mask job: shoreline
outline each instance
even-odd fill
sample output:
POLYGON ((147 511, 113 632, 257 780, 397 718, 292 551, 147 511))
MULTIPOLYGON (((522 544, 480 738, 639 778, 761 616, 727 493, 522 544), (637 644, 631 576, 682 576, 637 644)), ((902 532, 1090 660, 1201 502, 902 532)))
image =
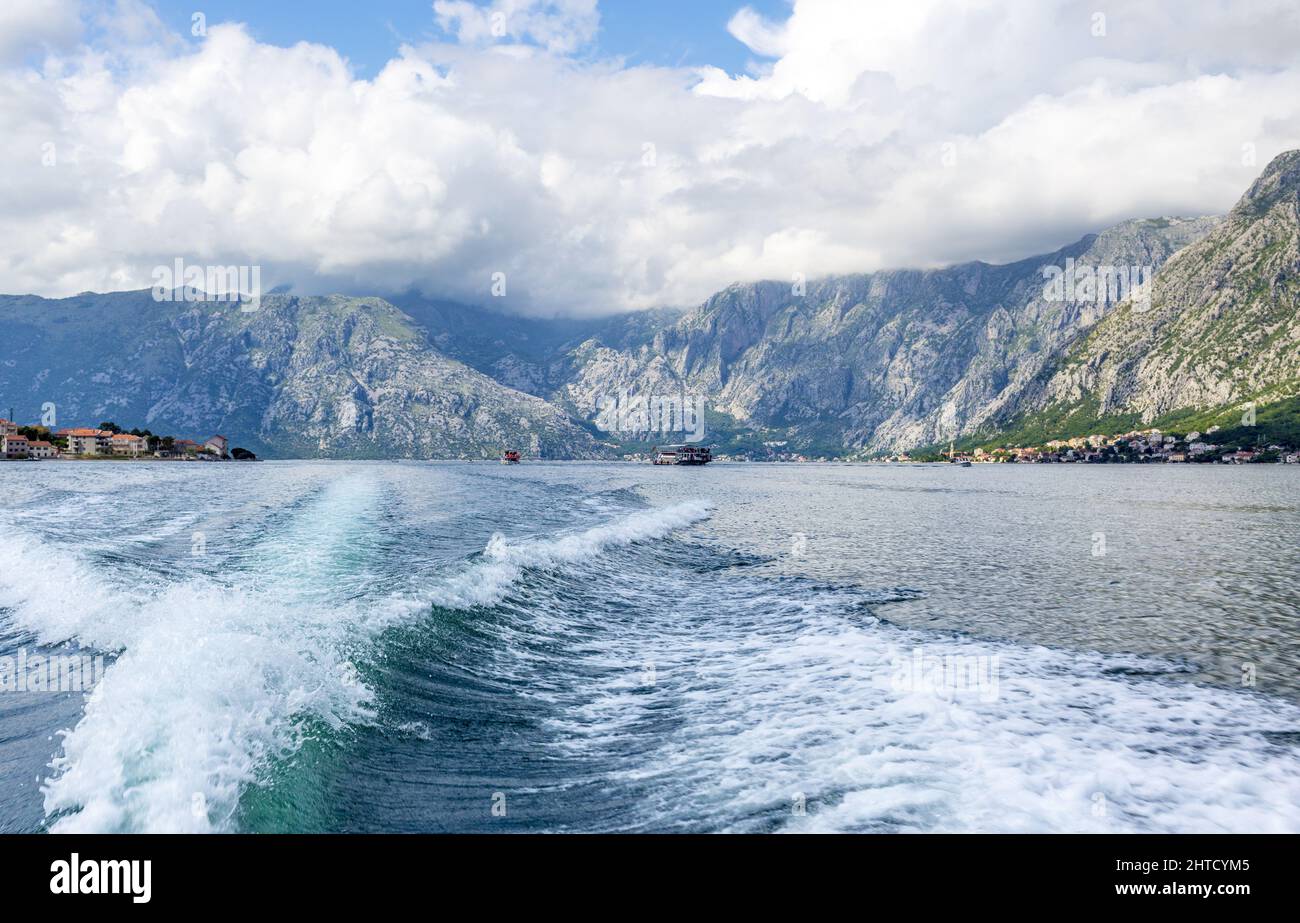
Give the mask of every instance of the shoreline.
MULTIPOLYGON (((1215 468, 1252 467, 1283 467, 1300 469, 1300 464, 1282 461, 1258 461, 1224 462, 1219 460, 1203 462, 1088 462, 1074 461, 988 462, 974 461, 968 466, 942 461, 900 461, 831 459, 798 461, 792 460, 776 460, 716 459, 708 466, 810 466, 926 468, 1001 467, 1075 467, 1088 468, 1135 467, 1215 468)), ((0 458, 0 463, 48 463, 52 462, 91 463, 240 464, 268 462, 293 463, 305 462, 368 463, 416 462, 500 465, 500 460, 491 457, 479 458, 435 457, 424 458, 404 456, 359 458, 312 456, 260 457, 253 459, 213 459, 93 456, 70 456, 54 458, 0 458)), ((551 458, 523 460, 522 466, 542 464, 612 464, 655 467, 703 467, 707 466, 657 465, 646 459, 551 458)))

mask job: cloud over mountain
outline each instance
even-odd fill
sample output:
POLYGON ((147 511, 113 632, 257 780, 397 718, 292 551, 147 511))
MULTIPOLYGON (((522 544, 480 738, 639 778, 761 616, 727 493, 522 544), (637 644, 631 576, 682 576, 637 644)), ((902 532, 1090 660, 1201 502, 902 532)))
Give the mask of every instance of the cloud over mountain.
POLYGON ((599 12, 590 2, 437 2, 429 13, 448 40, 404 48, 372 79, 360 79, 336 50, 319 45, 272 46, 237 24, 207 23, 206 35, 173 35, 137 0, 99 6, 25 0, 10 6, 0 61, 0 291, 54 294, 148 286, 152 267, 173 261, 261 264, 267 285, 292 283, 297 291, 391 291, 409 286, 465 300, 490 301, 493 273, 505 273, 507 310, 592 313, 698 301, 729 282, 1027 255, 1135 215, 1222 213, 1272 155, 1300 143, 1300 14, 1293 3, 1150 3, 1101 15, 1079 1, 875 5, 799 0, 781 22, 738 8, 729 28, 756 56, 749 73, 626 65, 599 52, 599 12))

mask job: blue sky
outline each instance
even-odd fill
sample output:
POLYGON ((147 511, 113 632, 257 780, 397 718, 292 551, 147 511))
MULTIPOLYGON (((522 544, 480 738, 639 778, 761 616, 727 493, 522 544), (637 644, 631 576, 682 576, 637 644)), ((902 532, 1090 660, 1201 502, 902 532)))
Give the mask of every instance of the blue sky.
MULTIPOLYGON (((225 21, 244 22, 256 38, 265 43, 287 46, 303 40, 330 45, 348 57, 359 76, 372 76, 395 54, 400 44, 447 38, 436 26, 431 0, 275 0, 206 0, 200 5, 210 25, 225 21)), ((744 5, 768 17, 779 19, 789 15, 789 0, 607 0, 599 5, 601 25, 595 46, 585 51, 589 54, 624 57, 629 63, 680 66, 714 65, 734 73, 743 72, 755 55, 726 31, 727 21, 744 5)), ((196 0, 157 0, 153 4, 165 24, 182 34, 188 34, 196 0)))

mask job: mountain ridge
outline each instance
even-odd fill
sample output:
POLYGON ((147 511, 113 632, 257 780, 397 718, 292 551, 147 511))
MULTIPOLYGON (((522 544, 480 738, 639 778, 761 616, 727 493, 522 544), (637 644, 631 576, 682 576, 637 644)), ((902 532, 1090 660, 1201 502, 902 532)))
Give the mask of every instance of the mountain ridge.
POLYGON ((511 389, 434 349, 410 318, 382 299, 339 296, 264 295, 260 310, 245 312, 230 303, 157 301, 146 291, 55 300, 0 296, 0 321, 8 344, 0 371, 0 393, 35 420, 46 402, 53 404, 59 421, 93 422, 113 418, 135 425, 193 434, 229 430, 241 444, 265 456, 491 458, 510 447, 544 457, 604 457, 608 453, 586 429, 540 398, 511 389), (112 352, 93 348, 105 341, 116 345, 112 352))
POLYGON ((1025 405, 1026 413, 1066 413, 1091 401, 1100 415, 1129 413, 1148 423, 1178 410, 1227 406, 1250 401, 1268 403, 1300 392, 1300 210, 1300 150, 1277 157, 1215 230, 1177 254, 1153 282, 1149 308, 1127 302, 1065 354, 1037 397, 1025 405))
POLYGON ((624 395, 700 395, 706 402, 712 441, 725 450, 764 457, 763 442, 785 442, 794 450, 861 458, 896 451, 1086 418, 1158 419, 1180 410, 1279 400, 1299 391, 1300 151, 1270 161, 1226 217, 1130 219, 1044 254, 1005 264, 972 261, 938 269, 898 269, 814 279, 801 286, 772 280, 732 284, 688 311, 656 310, 597 318, 525 318, 408 292, 380 297, 267 295, 255 313, 205 302, 155 302, 148 291, 43 299, 36 296, 0 296, 0 405, 22 406, 30 418, 48 400, 77 423, 111 419, 196 433, 234 428, 258 454, 300 454, 327 457, 490 457, 508 446, 546 457, 598 458, 672 433, 602 433, 600 409, 624 395), (1057 297, 1050 280, 1064 272, 1087 275, 1124 269, 1140 284, 1057 297))
POLYGON ((936 270, 893 270, 810 281, 803 295, 795 295, 788 284, 768 281, 729 286, 636 349, 614 349, 596 341, 581 345, 576 377, 556 396, 578 412, 588 414, 611 389, 662 392, 693 390, 709 395, 710 405, 733 420, 815 441, 838 437, 846 450, 874 451, 916 446, 969 433, 1030 385, 1051 355, 1113 308, 1115 304, 1048 304, 1042 296, 1042 266, 1074 259, 1111 263, 1159 263, 1215 226, 1217 218, 1131 220, 1050 253, 1007 264, 971 262, 936 270))

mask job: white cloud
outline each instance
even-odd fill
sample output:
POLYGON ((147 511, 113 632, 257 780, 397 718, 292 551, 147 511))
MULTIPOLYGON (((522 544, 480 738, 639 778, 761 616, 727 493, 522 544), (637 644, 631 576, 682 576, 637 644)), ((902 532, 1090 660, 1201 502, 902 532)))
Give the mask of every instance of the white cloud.
POLYGON ((49 47, 66 47, 74 43, 81 35, 81 24, 77 2, 73 0, 6 0, 0 7, 0 66, 22 61, 23 57, 49 47))
MULTIPOLYGON (((0 291, 58 294, 148 285, 152 266, 173 261, 262 264, 266 285, 292 281, 300 291, 389 291, 415 285, 435 294, 486 302, 493 272, 507 273, 508 308, 586 313, 697 301, 733 281, 1029 255, 1132 216, 1226 211, 1273 154, 1300 145, 1300 25, 1291 3, 1155 3, 1109 16, 1099 36, 1090 4, 1060 0, 872 5, 799 0, 785 22, 739 10, 729 28, 770 63, 748 76, 638 66, 565 53, 588 44, 599 26, 593 3, 497 2, 487 8, 440 2, 434 14, 461 42, 405 49, 372 80, 357 79, 337 51, 313 44, 282 48, 258 43, 240 26, 211 23, 202 41, 164 34, 154 16, 134 2, 94 10, 92 45, 49 41, 39 70, 11 57, 0 84, 0 291), (508 13, 505 37, 491 35, 492 12, 508 13)), ((66 35, 31 26, 25 35, 66 35)))
POLYGON ((485 44, 508 39, 533 42, 552 52, 565 53, 573 51, 593 40, 599 28, 599 15, 595 0, 494 0, 486 5, 463 0, 435 0, 433 7, 438 25, 464 43, 485 44))

